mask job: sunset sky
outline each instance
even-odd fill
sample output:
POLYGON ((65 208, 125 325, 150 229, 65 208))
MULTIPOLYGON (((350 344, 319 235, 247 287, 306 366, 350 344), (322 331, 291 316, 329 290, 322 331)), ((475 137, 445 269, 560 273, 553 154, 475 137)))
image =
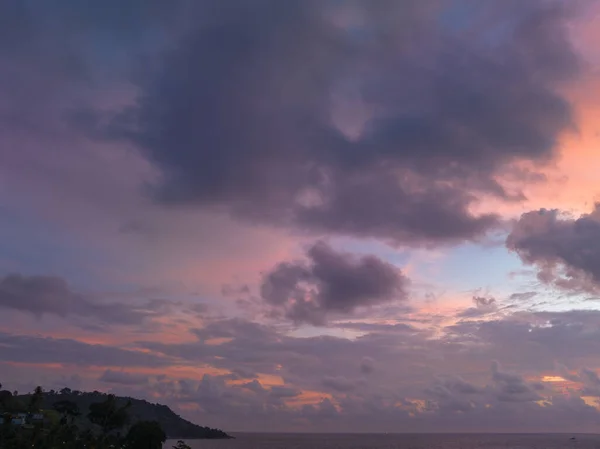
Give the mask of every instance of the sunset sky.
POLYGON ((71 388, 112 392, 166 404, 190 421, 231 431, 360 431, 364 432, 445 431, 599 431, 600 421, 600 0, 5 0, 0 2, 0 383, 11 390, 71 388))

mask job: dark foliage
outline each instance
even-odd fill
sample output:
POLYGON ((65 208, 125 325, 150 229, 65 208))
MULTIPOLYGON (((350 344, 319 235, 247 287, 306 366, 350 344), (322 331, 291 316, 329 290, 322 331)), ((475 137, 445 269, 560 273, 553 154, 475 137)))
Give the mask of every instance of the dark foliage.
POLYGON ((131 427, 126 437, 125 442, 127 449, 161 449, 163 444, 167 438, 165 432, 157 421, 140 421, 131 427))
MULTIPOLYGON (((168 407, 130 398, 123 398, 97 392, 87 393, 66 389, 56 392, 45 393, 41 387, 37 387, 33 393, 20 396, 16 393, 0 390, 0 416, 3 422, 0 426, 0 449, 80 449, 92 447, 96 449, 160 449, 168 436, 179 438, 231 438, 220 430, 197 426, 184 420, 173 412, 168 407)), ((189 449, 183 441, 179 441, 176 449, 189 449)))

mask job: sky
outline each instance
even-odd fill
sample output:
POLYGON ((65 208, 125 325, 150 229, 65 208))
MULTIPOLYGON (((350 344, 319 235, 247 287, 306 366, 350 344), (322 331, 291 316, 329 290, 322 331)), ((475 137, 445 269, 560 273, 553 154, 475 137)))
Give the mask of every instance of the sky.
POLYGON ((127 0, 10 0, 0 2, 0 383, 11 390, 70 388, 111 392, 165 404, 193 422, 232 431, 357 432, 597 432, 600 415, 600 187, 596 176, 600 161, 600 3, 593 0, 127 0))

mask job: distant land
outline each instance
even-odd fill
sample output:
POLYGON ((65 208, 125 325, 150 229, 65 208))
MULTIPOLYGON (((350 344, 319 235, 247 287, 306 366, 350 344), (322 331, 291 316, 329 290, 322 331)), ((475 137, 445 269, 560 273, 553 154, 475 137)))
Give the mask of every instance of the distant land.
MULTIPOLYGON (((200 426, 184 419, 171 410, 168 406, 128 397, 116 396, 118 405, 123 405, 131 400, 131 406, 128 410, 132 425, 139 421, 158 421, 169 439, 225 439, 234 438, 221 430, 200 426)), ((82 430, 87 425, 86 420, 82 418, 86 416, 92 403, 105 401, 107 394, 99 392, 88 392, 72 391, 66 388, 57 392, 53 391, 45 392, 41 409, 52 409, 54 403, 61 401, 71 401, 77 405, 81 414, 80 419, 75 422, 82 430)), ((22 400, 26 400, 30 394, 17 396, 22 400)))

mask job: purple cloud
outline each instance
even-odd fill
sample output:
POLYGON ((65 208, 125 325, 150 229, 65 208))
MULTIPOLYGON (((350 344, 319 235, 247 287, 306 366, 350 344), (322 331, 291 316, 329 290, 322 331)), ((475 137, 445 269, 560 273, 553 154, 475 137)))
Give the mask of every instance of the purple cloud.
POLYGON ((592 212, 576 218, 566 216, 559 211, 542 209, 523 214, 506 240, 507 248, 517 253, 523 262, 538 268, 538 278, 542 281, 568 291, 598 293, 600 286, 600 205, 596 205, 592 212))
POLYGON ((464 310, 457 314, 457 317, 462 318, 475 318, 487 315, 496 312, 498 309, 495 298, 489 297, 489 298, 478 296, 474 296, 472 299, 476 307, 471 307, 464 310))
POLYGON ((100 376, 99 380, 105 383, 121 385, 135 385, 139 386, 148 383, 148 377, 144 375, 135 374, 122 371, 116 371, 108 369, 100 376))
POLYGON ((434 3, 386 3, 385 11, 368 1, 356 3, 361 25, 336 26, 332 20, 344 12, 315 1, 288 1, 285 7, 273 0, 224 7, 219 1, 197 1, 185 14, 202 19, 172 35, 171 49, 161 58, 153 59, 137 82, 140 92, 135 104, 107 118, 101 112, 88 112, 92 125, 96 116, 97 133, 135 143, 163 174, 153 193, 162 202, 222 209, 244 219, 326 233, 377 237, 408 245, 454 242, 480 237, 499 221, 494 214, 475 215, 469 210, 479 194, 490 194, 505 200, 523 199, 523 194, 508 194, 495 177, 514 160, 548 161, 553 156, 558 136, 573 125, 569 103, 560 92, 561 83, 575 78, 581 66, 565 32, 568 12, 561 4, 538 1, 497 6, 488 15, 483 4, 468 14, 466 30, 439 24, 446 10, 433 7, 434 3), (348 116, 352 109, 360 118, 348 116), (394 19, 403 26, 390 26, 394 19))
POLYGON ((87 295, 74 292, 63 278, 49 276, 25 276, 18 274, 10 274, 0 278, 0 307, 23 311, 40 317, 46 314, 56 315, 61 317, 76 316, 90 318, 111 324, 140 324, 146 319, 157 315, 160 310, 168 306, 168 301, 158 300, 146 301, 142 304, 129 304, 100 302, 87 295))
POLYGON ((266 303, 277 309, 282 309, 286 317, 298 323, 306 322, 316 325, 324 325, 328 314, 351 314, 355 309, 397 300, 402 301, 407 298, 408 279, 394 266, 374 256, 366 256, 358 257, 348 253, 338 252, 323 242, 317 242, 306 251, 308 262, 282 262, 264 276, 261 288, 261 294, 266 303))
MULTIPOLYGON (((575 127, 569 87, 582 79, 583 67, 570 41, 572 2, 436 0, 379 1, 257 0, 251 2, 215 0, 107 0, 97 4, 70 0, 0 1, 0 217, 0 273, 0 295, 0 380, 21 390, 37 385, 112 390, 165 403, 198 423, 235 430, 342 431, 547 431, 596 430, 599 414, 585 396, 599 399, 600 312, 587 310, 524 312, 539 283, 504 292, 513 309, 490 297, 474 297, 472 306, 458 312, 444 302, 463 279, 450 279, 447 263, 412 250, 480 240, 504 225, 500 207, 526 198, 512 183, 544 182, 543 166, 556 160, 558 140, 575 127), (145 299, 157 293, 171 299, 145 299)), ((576 219, 557 211, 532 211, 517 220, 505 244, 547 284, 575 293, 600 291, 600 206, 576 219)), ((463 247, 449 258, 463 272, 476 262, 463 247)))
POLYGON ((356 382, 350 379, 340 376, 333 377, 331 376, 326 376, 322 381, 322 385, 327 388, 339 392, 350 392, 356 388, 356 382))

